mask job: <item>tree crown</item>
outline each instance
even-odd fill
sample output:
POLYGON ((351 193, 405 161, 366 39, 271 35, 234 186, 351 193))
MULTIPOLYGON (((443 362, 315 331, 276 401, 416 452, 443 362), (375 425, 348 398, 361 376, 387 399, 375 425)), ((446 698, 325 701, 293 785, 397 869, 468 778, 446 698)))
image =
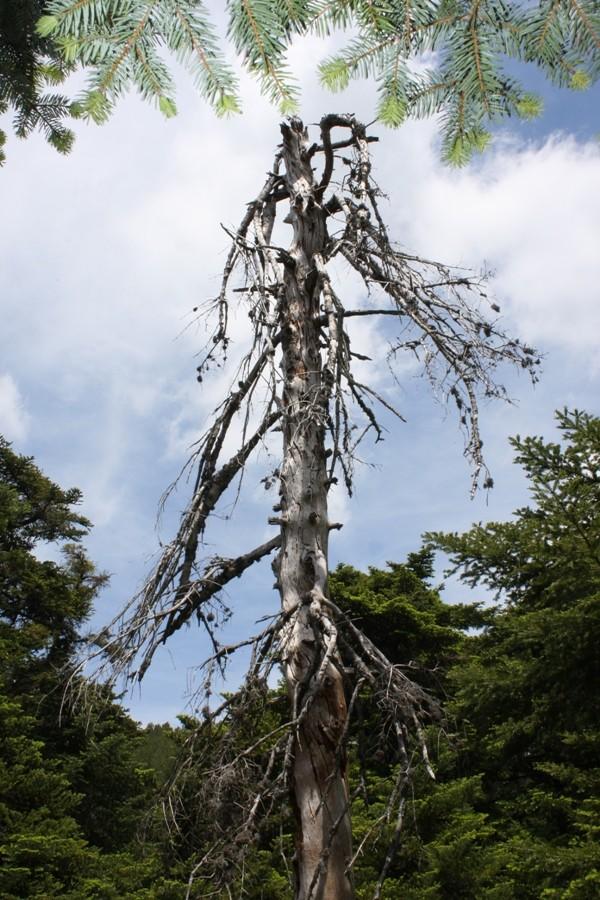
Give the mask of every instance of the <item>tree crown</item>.
POLYGON ((463 535, 434 533, 429 535, 434 545, 450 554, 454 568, 466 582, 474 586, 483 583, 512 602, 523 601, 526 608, 544 608, 549 605, 568 608, 579 598, 598 591, 600 583, 600 517, 600 418, 584 412, 566 409, 555 414, 564 443, 549 442, 540 437, 512 438, 511 442, 516 452, 515 461, 523 467, 530 483, 530 490, 534 505, 517 509, 512 522, 479 524, 463 535))

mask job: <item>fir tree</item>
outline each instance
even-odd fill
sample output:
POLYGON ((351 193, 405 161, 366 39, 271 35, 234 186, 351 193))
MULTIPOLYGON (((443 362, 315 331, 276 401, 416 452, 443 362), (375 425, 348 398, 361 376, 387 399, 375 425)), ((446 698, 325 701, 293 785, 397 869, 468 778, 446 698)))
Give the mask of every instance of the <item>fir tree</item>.
MULTIPOLYGON (((363 691, 351 735, 349 774, 353 803, 353 830, 361 852, 355 864, 356 896, 362 900, 378 897, 407 900, 539 900, 591 900, 597 896, 600 879, 600 842, 598 838, 600 715, 597 693, 600 628, 600 419, 582 412, 559 412, 560 444, 537 437, 513 439, 517 462, 523 466, 530 482, 532 504, 516 511, 513 521, 476 526, 464 534, 431 534, 431 543, 450 554, 466 585, 484 584, 498 594, 496 603, 449 604, 421 578, 431 575, 432 548, 410 556, 407 564, 363 573, 342 565, 330 577, 331 597, 396 664, 406 666, 443 700, 447 712, 443 730, 435 726, 428 733, 436 782, 417 771, 400 819, 389 815, 389 802, 401 767, 394 741, 379 729, 372 696, 363 691), (362 844, 383 818, 387 840, 362 844), (384 884, 379 875, 384 861, 387 865, 384 884)), ((271 878, 277 877, 279 851, 290 841, 290 818, 260 834, 256 852, 248 859, 248 872, 262 872, 262 885, 270 883, 264 869, 270 857, 271 878)), ((259 900, 262 889, 251 880, 248 897, 259 900)), ((291 889, 281 889, 271 897, 292 897, 291 889)), ((276 723, 264 720, 265 732, 276 723)))
POLYGON ((89 897, 120 898, 126 896, 144 900, 177 896, 159 871, 161 860, 150 850, 144 857, 135 843, 143 819, 150 810, 155 784, 154 772, 142 766, 139 754, 140 729, 114 701, 108 690, 103 692, 92 719, 64 705, 65 678, 81 640, 80 631, 107 576, 96 572, 80 544, 90 524, 76 509, 82 495, 75 489, 64 491, 41 473, 30 458, 20 456, 0 437, 0 896, 9 900, 37 897, 82 900, 89 897), (58 550, 64 540, 63 561, 42 560, 36 553, 42 541, 58 550))
POLYGON ((517 462, 524 467, 530 483, 533 505, 517 510, 512 522, 477 525, 464 535, 434 533, 432 543, 448 553, 465 583, 491 587, 502 602, 481 635, 474 639, 468 658, 451 673, 455 691, 454 712, 463 722, 463 740, 456 766, 479 776, 482 790, 476 802, 491 835, 479 845, 479 871, 472 897, 593 898, 600 884, 600 846, 597 829, 600 783, 600 709, 596 688, 599 672, 597 650, 600 630, 600 419, 586 413, 565 410, 557 415, 563 443, 548 442, 539 437, 513 439, 517 462))

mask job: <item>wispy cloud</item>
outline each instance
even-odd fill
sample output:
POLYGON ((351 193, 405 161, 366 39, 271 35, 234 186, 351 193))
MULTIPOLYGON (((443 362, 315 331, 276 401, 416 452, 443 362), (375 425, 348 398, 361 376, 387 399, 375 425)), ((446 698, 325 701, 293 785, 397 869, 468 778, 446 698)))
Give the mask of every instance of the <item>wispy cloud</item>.
POLYGON ((0 432, 7 440, 19 442, 24 440, 28 432, 31 418, 25 407, 25 403, 14 378, 9 374, 0 374, 0 432))

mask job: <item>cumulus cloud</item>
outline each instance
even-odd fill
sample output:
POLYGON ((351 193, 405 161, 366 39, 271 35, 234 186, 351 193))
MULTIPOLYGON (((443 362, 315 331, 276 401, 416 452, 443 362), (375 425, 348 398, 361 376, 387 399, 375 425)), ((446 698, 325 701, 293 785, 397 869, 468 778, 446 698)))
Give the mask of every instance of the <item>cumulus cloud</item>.
POLYGON ((28 434, 31 418, 25 407, 24 400, 14 379, 9 373, 0 374, 0 432, 7 440, 17 442, 23 441, 28 434))
POLYGON ((592 364, 597 355, 597 337, 600 327, 600 307, 598 289, 600 282, 600 206, 596 200, 600 192, 600 147, 597 142, 579 142, 567 135, 555 135, 534 143, 507 137, 472 167, 458 172, 440 166, 431 122, 424 127, 410 123, 398 137, 398 151, 403 164, 399 171, 388 153, 380 160, 385 184, 393 184, 393 214, 396 232, 404 243, 416 251, 455 264, 477 267, 485 263, 495 273, 491 285, 500 299, 504 311, 524 339, 545 346, 567 348, 592 364))

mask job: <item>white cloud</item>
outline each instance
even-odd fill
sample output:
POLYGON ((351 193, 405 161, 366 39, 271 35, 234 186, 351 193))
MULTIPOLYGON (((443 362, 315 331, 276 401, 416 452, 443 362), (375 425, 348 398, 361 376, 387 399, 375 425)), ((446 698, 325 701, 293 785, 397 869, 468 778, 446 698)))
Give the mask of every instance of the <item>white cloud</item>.
POLYGON ((423 127, 411 123, 398 136, 397 152, 404 164, 399 171, 389 153, 381 161, 386 183, 394 184, 392 199, 396 230, 403 243, 416 251, 452 263, 476 267, 484 262, 496 272, 492 285, 516 331, 527 340, 547 348, 566 347, 591 366, 597 357, 597 336, 600 331, 600 203, 600 147, 596 142, 580 143, 570 136, 556 135, 543 142, 524 143, 508 137, 499 141, 497 147, 467 170, 456 172, 440 165, 432 135, 433 123, 423 127))
POLYGON ((23 398, 13 377, 8 373, 0 375, 0 433, 8 440, 18 442, 23 441, 28 434, 31 418, 25 407, 23 398))

